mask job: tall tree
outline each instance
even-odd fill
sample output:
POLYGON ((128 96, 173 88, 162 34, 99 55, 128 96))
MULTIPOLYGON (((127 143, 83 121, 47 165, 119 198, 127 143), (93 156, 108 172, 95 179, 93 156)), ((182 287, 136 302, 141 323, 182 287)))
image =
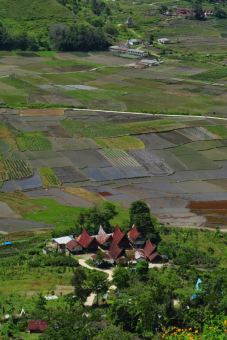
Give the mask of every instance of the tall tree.
POLYGON ((154 228, 157 223, 157 219, 153 216, 151 215, 149 206, 144 201, 138 200, 139 201, 132 202, 129 213, 130 213, 130 220, 131 224, 135 224, 138 231, 144 235, 144 237, 149 237, 151 233, 152 235, 154 232, 154 228))
POLYGON ((113 272, 113 281, 120 290, 128 287, 129 285, 129 273, 127 269, 123 267, 117 267, 113 272))
POLYGON ((108 289, 108 283, 107 278, 105 273, 100 271, 94 270, 92 270, 89 275, 88 277, 89 287, 91 290, 91 292, 95 293, 97 296, 97 306, 98 304, 98 295, 101 293, 106 293, 108 289))
POLYGON ((83 305, 91 291, 89 287, 88 287, 86 283, 87 279, 87 275, 84 268, 80 267, 79 267, 75 269, 73 276, 71 280, 71 283, 74 287, 75 291, 75 295, 80 305, 83 305))

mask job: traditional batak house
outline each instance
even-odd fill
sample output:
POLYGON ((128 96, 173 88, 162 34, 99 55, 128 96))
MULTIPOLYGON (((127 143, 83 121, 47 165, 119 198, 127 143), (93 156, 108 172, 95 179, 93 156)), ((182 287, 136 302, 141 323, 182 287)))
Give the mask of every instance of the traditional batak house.
POLYGON ((131 231, 128 232, 128 238, 132 247, 135 248, 144 248, 145 242, 143 236, 137 230, 135 224, 133 224, 131 231))
POLYGON ((130 243, 128 238, 126 234, 123 233, 120 229, 118 225, 117 224, 115 230, 113 234, 113 239, 117 244, 119 248, 130 248, 130 243))
POLYGON ((159 254, 156 252, 156 248, 152 243, 149 237, 148 239, 144 249, 144 254, 146 255, 150 262, 155 263, 159 263, 162 259, 163 261, 163 257, 159 254))
POLYGON ((77 239, 76 241, 82 246, 86 253, 87 252, 96 252, 98 248, 99 245, 96 239, 97 238, 93 236, 89 236, 85 228, 83 228, 83 230, 81 234, 77 239))
POLYGON ((35 321, 30 321, 28 324, 28 329, 30 332, 30 334, 35 333, 41 333, 46 329, 48 328, 48 325, 46 321, 38 320, 33 320, 35 321))
POLYGON ((71 254, 77 254, 83 250, 83 249, 80 243, 76 241, 74 239, 70 241, 66 244, 67 251, 68 250, 71 254))
POLYGON ((103 226, 100 226, 98 234, 96 237, 96 241, 97 240, 101 247, 101 248, 106 249, 110 249, 113 239, 113 234, 111 233, 112 234, 107 234, 102 227, 103 226))
POLYGON ((125 261, 123 255, 124 257, 125 250, 120 248, 119 247, 115 240, 113 240, 113 241, 110 248, 108 255, 111 259, 113 259, 116 264, 118 264, 119 260, 125 261))

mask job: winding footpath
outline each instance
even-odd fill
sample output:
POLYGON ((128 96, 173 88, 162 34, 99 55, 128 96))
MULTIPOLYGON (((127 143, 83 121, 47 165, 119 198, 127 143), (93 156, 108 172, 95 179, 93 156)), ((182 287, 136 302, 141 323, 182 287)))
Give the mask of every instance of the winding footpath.
MULTIPOLYGON (((96 268, 90 267, 92 266, 87 265, 84 259, 80 259, 78 260, 80 265, 89 269, 94 270, 94 269, 100 271, 104 272, 108 274, 108 281, 111 281, 112 279, 112 270, 103 270, 96 268)), ((94 299, 96 296, 96 294, 92 293, 88 296, 88 297, 85 303, 85 306, 88 307, 92 306, 94 299)))

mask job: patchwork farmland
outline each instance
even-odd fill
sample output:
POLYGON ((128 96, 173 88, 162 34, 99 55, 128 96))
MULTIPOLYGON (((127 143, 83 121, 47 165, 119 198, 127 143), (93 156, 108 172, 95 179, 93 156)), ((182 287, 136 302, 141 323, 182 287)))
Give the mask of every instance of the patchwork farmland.
POLYGON ((26 195, 35 198, 51 198, 63 205, 76 206, 92 204, 85 199, 93 192, 99 193, 104 200, 115 202, 127 208, 135 199, 142 199, 149 204, 152 213, 164 224, 168 221, 172 226, 215 226, 216 221, 222 221, 221 227, 225 229, 225 221, 216 213, 208 218, 197 209, 190 210, 190 202, 196 201, 225 200, 227 188, 227 141, 225 120, 208 117, 167 116, 163 115, 136 114, 79 109, 68 109, 60 110, 53 109, 37 110, 24 109, 21 116, 21 110, 2 108, 0 117, 3 134, 0 140, 0 150, 2 157, 0 163, 2 192, 26 191, 26 195), (76 194, 76 188, 84 188, 83 197, 76 194))

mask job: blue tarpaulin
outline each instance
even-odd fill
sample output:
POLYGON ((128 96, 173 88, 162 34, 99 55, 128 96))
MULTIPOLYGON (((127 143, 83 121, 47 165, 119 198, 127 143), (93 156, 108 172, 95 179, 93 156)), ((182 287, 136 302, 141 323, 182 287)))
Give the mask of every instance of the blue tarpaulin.
MULTIPOLYGON (((196 286, 195 293, 199 293, 201 290, 201 288, 199 286, 200 282, 201 284, 202 282, 200 278, 197 280, 196 286)), ((193 294, 191 298, 192 299, 196 298, 198 295, 199 294, 193 294)))
POLYGON ((11 245, 11 242, 7 241, 8 242, 4 242, 4 245, 11 245))

